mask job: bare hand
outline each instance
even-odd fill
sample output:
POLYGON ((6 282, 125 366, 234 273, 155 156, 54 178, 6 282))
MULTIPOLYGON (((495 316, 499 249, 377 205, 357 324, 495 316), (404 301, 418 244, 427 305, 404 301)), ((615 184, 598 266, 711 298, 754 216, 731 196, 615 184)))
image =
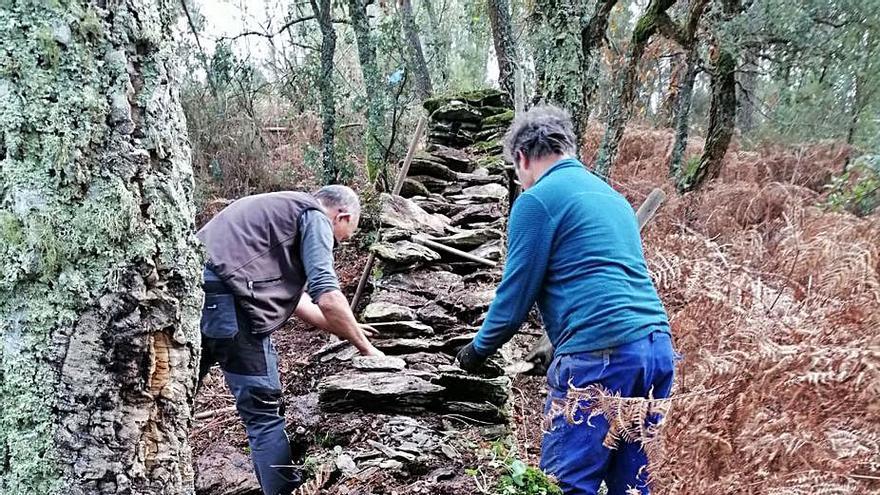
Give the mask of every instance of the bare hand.
POLYGON ((383 352, 374 347, 375 346, 370 345, 369 347, 360 351, 362 356, 371 356, 384 357, 385 355, 383 352))
POLYGON ((366 336, 371 337, 375 337, 379 335, 379 332, 373 327, 367 324, 365 324, 359 323, 358 325, 361 330, 366 336))

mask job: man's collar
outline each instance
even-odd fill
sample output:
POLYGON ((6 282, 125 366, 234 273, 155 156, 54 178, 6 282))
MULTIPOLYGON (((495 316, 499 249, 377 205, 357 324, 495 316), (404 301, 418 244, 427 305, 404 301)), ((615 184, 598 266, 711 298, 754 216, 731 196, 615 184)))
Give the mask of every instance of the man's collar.
POLYGON ((574 166, 579 167, 584 167, 576 158, 572 157, 566 157, 562 158, 551 166, 535 181, 535 185, 536 185, 547 176, 553 172, 560 169, 574 166))

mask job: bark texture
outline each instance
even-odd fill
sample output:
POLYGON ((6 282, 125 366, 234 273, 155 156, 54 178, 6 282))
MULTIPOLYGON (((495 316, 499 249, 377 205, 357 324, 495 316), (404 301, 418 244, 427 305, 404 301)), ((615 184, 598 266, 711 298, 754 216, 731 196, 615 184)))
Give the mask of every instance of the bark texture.
POLYGON ((742 134, 748 134, 755 128, 755 108, 756 90, 758 86, 758 56, 754 50, 747 50, 743 52, 741 69, 737 76, 738 81, 737 88, 737 126, 742 134))
POLYGON ((336 161, 335 152, 335 132, 336 122, 335 99, 335 90, 333 82, 334 59, 336 47, 336 35, 332 17, 332 2, 328 0, 311 0, 313 11, 318 21, 322 37, 320 57, 321 63, 319 78, 319 88, 321 104, 322 128, 322 165, 325 183, 337 183, 340 178, 340 170, 336 161))
POLYGON ((423 101, 431 96, 433 89, 429 72, 422 47, 410 0, 401 0, 399 4, 401 19, 401 24, 405 40, 410 70, 414 75, 416 93, 419 99, 423 101))
POLYGON ((0 12, 0 136, 0 270, 0 494, 176 494, 193 492, 191 453, 187 442, 199 355, 200 259, 194 234, 193 181, 184 119, 174 81, 171 35, 179 5, 170 1, 126 1, 105 7, 103 2, 7 3, 0 12))
POLYGON ((493 35, 494 46, 499 66, 499 84, 501 89, 509 95, 512 101, 516 101, 516 74, 518 59, 516 45, 513 34, 510 11, 510 5, 508 0, 487 0, 487 9, 493 35))
POLYGON ((695 80, 700 68, 699 46, 700 42, 697 36, 697 30, 706 8, 709 0, 695 0, 689 4, 687 17, 680 27, 666 17, 661 18, 660 30, 667 37, 677 42, 685 51, 685 56, 680 73, 680 81, 674 91, 674 101, 671 113, 672 121, 675 132, 675 138, 669 164, 671 177, 679 177, 688 141, 690 120, 690 111, 695 80))
POLYGON ((684 65, 684 74, 676 93, 673 114, 673 122, 675 133, 675 138, 670 159, 670 177, 679 177, 689 136, 690 114, 694 84, 698 70, 699 58, 696 45, 692 47, 686 54, 686 59, 684 65))
POLYGON ((720 172, 722 161, 726 153, 734 131, 736 115, 736 89, 735 72, 736 64, 734 55, 727 51, 720 50, 716 61, 712 69, 711 85, 712 95, 710 106, 709 122, 706 141, 699 161, 685 167, 677 182, 679 192, 684 192, 696 190, 708 181, 714 179, 720 172))
POLYGON ((662 24, 669 24, 669 19, 666 12, 676 0, 651 0, 645 12, 638 20, 625 56, 624 65, 616 77, 616 84, 609 103, 609 113, 606 131, 598 152, 594 170, 599 176, 607 179, 616 158, 626 123, 631 113, 632 102, 635 94, 637 70, 645 49, 652 36, 659 30, 662 24))
POLYGON ((376 59, 376 51, 364 0, 349 0, 348 5, 352 26, 356 36, 360 65, 366 91, 367 103, 367 132, 365 138, 367 154, 367 168, 370 180, 374 181, 384 170, 385 141, 386 137, 384 118, 386 101, 376 59))
POLYGON ((609 13, 618 0, 539 0, 534 3, 530 21, 530 39, 535 53, 536 83, 535 103, 549 103, 559 105, 571 112, 579 147, 589 118, 597 85, 600 50, 605 41, 609 13))

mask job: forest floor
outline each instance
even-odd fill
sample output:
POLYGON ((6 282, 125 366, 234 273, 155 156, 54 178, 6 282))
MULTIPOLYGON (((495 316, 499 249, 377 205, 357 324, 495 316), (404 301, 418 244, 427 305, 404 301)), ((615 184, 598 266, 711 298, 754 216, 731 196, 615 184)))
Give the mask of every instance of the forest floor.
MULTIPOLYGON (((880 493, 880 281, 880 213, 863 218, 826 209, 827 183, 842 170, 849 149, 830 142, 797 147, 767 146, 748 152, 731 146, 720 178, 700 192, 678 197, 666 175, 666 162, 672 142, 671 131, 632 127, 626 133, 611 183, 637 206, 654 187, 662 187, 670 198, 643 234, 646 257, 672 323, 676 345, 684 357, 679 365, 673 404, 651 465, 659 493, 880 493)), ((286 398, 289 432, 310 457, 373 432, 390 418, 379 415, 323 415, 319 425, 314 395, 316 383, 329 369, 309 358, 329 340, 327 336, 295 322, 275 334, 286 398)), ((423 472, 390 471, 333 493, 385 494, 426 493, 490 493, 498 470, 484 478, 474 469, 491 461, 494 446, 477 437, 457 440, 477 447, 448 463, 459 468, 451 480, 441 464, 422 466, 423 472), (432 472, 444 482, 428 486, 413 481, 432 472)), ((226 411, 196 421, 191 438, 198 467, 235 464, 240 474, 239 490, 226 493, 248 493, 253 490, 244 431, 235 413, 226 411)), ((513 383, 512 451, 524 462, 538 464, 544 392, 543 377, 518 376, 513 383)), ((197 397, 196 412, 228 408, 233 402, 218 371, 214 370, 197 397)), ((365 253, 349 246, 338 252, 337 267, 346 294, 350 296, 365 262, 365 253)), ((588 132, 583 156, 589 159, 601 136, 595 127, 588 132)), ((520 353, 535 336, 517 337, 514 354, 520 353)), ((687 155, 697 154, 701 143, 693 139, 687 155)), ((444 430, 440 417, 425 419, 444 430)))

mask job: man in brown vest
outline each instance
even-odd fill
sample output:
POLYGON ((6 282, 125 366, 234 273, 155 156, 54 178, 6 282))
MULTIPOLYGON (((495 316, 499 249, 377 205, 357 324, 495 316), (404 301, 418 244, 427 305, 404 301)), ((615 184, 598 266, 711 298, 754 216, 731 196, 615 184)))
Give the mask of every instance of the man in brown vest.
POLYGON ((314 194, 299 192, 279 192, 250 196, 235 201, 213 218, 196 234, 207 248, 208 260, 204 274, 205 301, 201 323, 202 339, 201 380, 215 363, 219 363, 246 428, 257 477, 265 495, 287 495, 300 484, 300 474, 292 465, 289 443, 286 435, 277 358, 270 336, 294 314, 305 322, 349 341, 364 355, 381 355, 357 323, 340 288, 333 266, 333 242, 347 240, 357 228, 360 212, 358 197, 349 187, 334 185, 324 187, 314 194))

